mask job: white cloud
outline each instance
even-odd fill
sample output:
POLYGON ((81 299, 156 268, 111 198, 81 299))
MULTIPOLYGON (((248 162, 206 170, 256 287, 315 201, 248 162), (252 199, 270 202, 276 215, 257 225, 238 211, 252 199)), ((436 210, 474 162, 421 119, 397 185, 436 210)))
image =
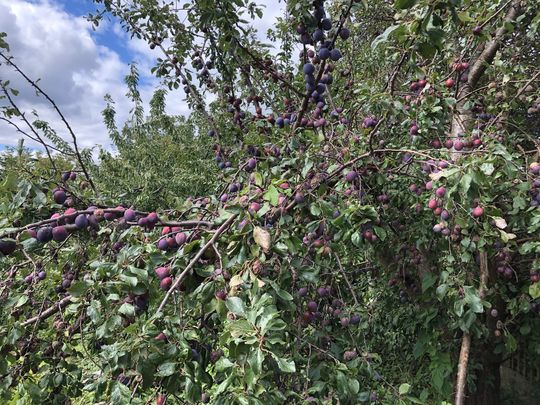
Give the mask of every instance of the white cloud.
MULTIPOLYGON (((117 122, 120 127, 127 118, 131 106, 125 96, 127 89, 123 81, 130 68, 117 52, 127 52, 129 60, 137 62, 141 79, 140 92, 144 102, 148 102, 155 88, 159 86, 159 81, 149 72, 156 58, 160 56, 159 51, 150 49, 145 41, 130 37, 121 27, 118 21, 105 19, 95 32, 85 17, 69 14, 63 7, 67 0, 0 0, 0 31, 6 31, 14 60, 29 77, 39 79, 39 84, 55 101, 68 120, 77 135, 80 146, 89 147, 96 145, 110 146, 110 141, 101 114, 105 104, 103 98, 108 92, 116 102, 117 122), (122 45, 124 49, 103 46, 111 38, 122 45)), ((37 110, 41 118, 49 122, 65 140, 72 140, 59 118, 43 97, 37 97, 34 90, 8 66, 3 63, 0 67, 0 80, 10 79, 12 86, 20 91, 17 101, 24 111, 37 110)), ((260 1, 264 6, 264 17, 254 22, 261 40, 266 41, 266 30, 272 26, 279 15, 283 15, 285 3, 278 0, 260 1)), ((167 95, 168 112, 172 114, 187 114, 189 110, 181 89, 167 95)), ((0 144, 15 145, 21 136, 5 123, 0 122, 0 144)), ((210 101, 215 98, 208 93, 205 100, 210 101)), ((26 145, 37 146, 33 142, 26 140, 26 145)))
MULTIPOLYGON (((108 93, 115 99, 119 125, 124 122, 131 107, 125 97, 127 89, 123 81, 129 70, 128 66, 115 51, 96 42, 96 36, 103 35, 105 30, 119 32, 116 24, 105 22, 94 36, 90 23, 83 18, 70 15, 58 5, 48 0, 29 1, 19 0, 0 0, 0 28, 8 34, 7 39, 15 62, 30 78, 39 79, 39 84, 56 102, 76 133, 81 146, 88 147, 98 144, 109 146, 108 136, 100 113, 106 105, 102 98, 108 93)), ((36 97, 35 91, 8 66, 3 63, 0 67, 0 78, 11 81, 11 86, 21 91, 16 100, 20 108, 26 111, 37 110, 41 118, 50 122, 63 138, 69 140, 69 135, 50 105, 41 97, 36 97)), ((140 73, 144 83, 140 89, 143 100, 148 101, 158 81, 152 77, 150 72, 151 60, 148 54, 133 49, 133 60, 140 64, 140 73)), ((0 123, 0 144, 15 145, 20 135, 5 123, 0 123)), ((175 100, 170 109, 171 113, 186 113, 188 108, 182 100, 183 95, 178 92, 168 98, 175 100)), ((132 43, 128 35, 122 37, 128 44, 132 43)), ((27 145, 35 146, 34 142, 26 141, 27 145)))

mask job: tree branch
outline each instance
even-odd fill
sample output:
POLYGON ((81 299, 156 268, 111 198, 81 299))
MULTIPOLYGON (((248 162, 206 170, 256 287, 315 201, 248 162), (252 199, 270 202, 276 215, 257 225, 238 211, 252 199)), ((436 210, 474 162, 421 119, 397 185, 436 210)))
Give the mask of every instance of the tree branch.
POLYGON ((223 232, 227 230, 239 214, 234 214, 224 222, 217 230, 213 236, 199 251, 194 257, 183 271, 177 277, 174 283, 170 287, 158 308, 156 312, 161 312, 165 306, 170 297, 173 292, 183 280, 209 247, 212 247, 217 240, 223 232))
POLYGON ((38 322, 39 322, 49 317, 67 306, 71 301, 73 297, 71 296, 67 296, 62 299, 36 316, 29 319, 25 321, 20 325, 25 326, 38 322))
POLYGON ((34 134, 36 136, 37 140, 30 136, 19 128, 16 124, 12 123, 9 119, 1 118, 14 126, 17 130, 31 139, 38 142, 44 146, 47 155, 55 172, 59 172, 49 150, 48 146, 34 128, 31 124, 26 118, 24 114, 17 106, 7 90, 3 85, 2 87, 3 92, 13 108, 15 109, 21 118, 27 125, 34 134))
MULTIPOLYGON (((468 332, 463 335, 459 359, 457 376, 455 405, 463 405, 465 400, 467 370, 470 352, 471 342, 471 337, 468 332)), ((479 252, 480 264, 480 279, 478 293, 479 298, 483 300, 486 294, 489 278, 489 270, 487 252, 483 251, 479 252)))
POLYGON ((40 86, 26 75, 11 59, 7 57, 0 51, 0 56, 9 64, 33 87, 48 100, 58 114, 68 130, 72 138, 76 156, 79 163, 87 181, 88 181, 92 188, 95 193, 98 193, 93 182, 89 175, 78 148, 77 139, 71 127, 62 113, 52 98, 46 93, 42 90, 40 86))
POLYGON ((495 36, 487 45, 478 57, 470 69, 467 83, 471 90, 475 88, 480 78, 491 63, 492 63, 495 56, 501 45, 502 40, 507 31, 505 25, 514 21, 520 13, 519 0, 513 0, 513 1, 505 17, 503 26, 496 31, 495 36))
MULTIPOLYGON (((0 235, 0 239, 12 234, 17 234, 26 230, 57 222, 69 217, 73 217, 82 214, 92 214, 95 210, 82 210, 66 215, 61 215, 55 218, 47 219, 33 223, 28 224, 22 227, 9 229, 0 235)), ((187 220, 189 221, 161 221, 155 226, 183 227, 190 228, 192 227, 203 226, 211 228, 215 225, 209 221, 187 220)), ((114 208, 104 208, 102 212, 107 213, 122 214, 125 210, 114 208)), ((128 222, 128 225, 137 226, 137 222, 128 222)), ((147 213, 137 211, 137 215, 147 215, 147 213)))

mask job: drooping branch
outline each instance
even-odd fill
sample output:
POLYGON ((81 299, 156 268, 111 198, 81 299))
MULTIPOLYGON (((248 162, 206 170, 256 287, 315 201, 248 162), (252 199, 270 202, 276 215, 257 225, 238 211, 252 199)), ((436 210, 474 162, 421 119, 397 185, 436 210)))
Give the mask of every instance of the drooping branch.
MULTIPOLYGON (((64 214, 54 218, 47 219, 16 228, 12 228, 0 234, 0 238, 2 238, 12 234, 17 234, 23 231, 36 228, 53 223, 60 222, 67 218, 72 218, 81 214, 87 215, 92 214, 96 211, 94 209, 86 210, 82 210, 76 211, 67 215, 64 214)), ((160 221, 154 226, 169 227, 173 227, 190 228, 202 226, 207 228, 211 228, 215 225, 209 221, 190 220, 184 221, 160 221)), ((103 213, 123 214, 125 209, 115 208, 102 208, 103 213)), ((147 212, 136 211, 136 214, 141 216, 148 215, 147 212)), ((136 226, 137 222, 128 222, 128 225, 136 226)))
POLYGON ((95 186, 87 170, 79 150, 76 136, 70 125, 63 114, 54 101, 38 84, 27 76, 12 60, 12 58, 9 58, 3 54, 5 53, 0 52, 0 56, 10 65, 33 87, 41 94, 46 98, 60 117, 62 121, 66 127, 71 136, 78 162, 84 174, 86 179, 92 188, 95 194, 97 192, 95 186))
MULTIPOLYGON (((52 158, 48 145, 44 141, 31 124, 26 118, 24 114, 18 107, 9 93, 6 88, 2 85, 2 90, 12 107, 27 125, 36 137, 38 142, 44 147, 47 155, 55 172, 59 172, 54 161, 52 158)), ((31 137, 23 131, 20 130, 17 125, 6 119, 5 120, 11 124, 20 132, 27 135, 31 139, 36 140, 35 138, 31 137)))
MULTIPOLYGON (((4 117, 0 117, 0 120, 4 121, 10 125, 14 127, 15 130, 23 135, 29 139, 34 141, 38 143, 43 143, 39 140, 41 139, 36 138, 25 131, 12 121, 4 117)), ((47 147, 60 153, 64 153, 59 149, 55 147, 52 145, 47 144, 46 143, 47 147)), ((53 164, 52 160, 50 164, 53 164)))
MULTIPOLYGON (((303 98, 301 107, 293 127, 290 135, 294 134, 299 125, 301 125, 301 121, 307 111, 311 94, 308 90, 303 98)), ((333 37, 331 43, 332 48, 342 28, 351 11, 352 7, 354 3, 354 0, 350 0, 340 19, 337 29, 333 37)), ((324 72, 326 65, 326 60, 323 60, 319 69, 315 82, 319 82, 324 72)))

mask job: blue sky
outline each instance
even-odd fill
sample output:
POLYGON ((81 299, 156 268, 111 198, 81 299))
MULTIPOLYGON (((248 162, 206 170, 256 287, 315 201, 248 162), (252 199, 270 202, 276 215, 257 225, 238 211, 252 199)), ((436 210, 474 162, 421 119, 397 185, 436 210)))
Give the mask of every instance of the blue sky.
MULTIPOLYGON (((109 149, 110 141, 100 112, 105 108, 104 95, 109 94, 113 97, 117 111, 117 122, 120 126, 128 118, 131 105, 125 97, 126 89, 124 78, 129 70, 129 63, 136 62, 139 69, 140 79, 140 92, 144 102, 148 102, 154 91, 161 83, 149 72, 159 52, 150 50, 148 44, 141 40, 131 38, 120 27, 118 22, 108 18, 95 31, 85 17, 88 13, 96 11, 96 6, 90 0, 0 0, 0 31, 5 31, 15 61, 27 75, 34 79, 40 79, 40 86, 55 100, 75 131, 81 147, 93 147, 100 144, 109 149)), ((16 101, 20 109, 27 112, 38 111, 40 118, 48 121, 64 139, 71 139, 59 118, 43 98, 38 98, 28 84, 8 66, 2 65, 0 69, 0 79, 10 81, 12 86, 20 91, 16 101)), ((189 114, 182 90, 177 90, 174 94, 170 94, 168 112, 172 114, 189 114)), ((6 123, 0 122, 0 145, 16 145, 21 135, 6 123)), ((38 145, 29 140, 24 143, 30 147, 38 145)))
MULTIPOLYGON (((96 42, 113 50, 120 55, 123 62, 127 63, 131 63, 134 55, 128 48, 125 39, 119 36, 111 29, 100 32, 96 32, 94 35, 96 42)), ((62 6, 64 10, 75 17, 85 18, 89 14, 96 14, 97 6, 90 0, 57 0, 56 2, 62 6)))
MULTIPOLYGON (((95 13, 96 7, 91 0, 0 0, 0 31, 5 31, 15 61, 27 75, 34 79, 40 79, 40 85, 54 99, 72 126, 82 147, 94 147, 98 144, 110 149, 110 141, 101 114, 105 106, 104 97, 107 93, 114 99, 117 112, 117 123, 120 127, 129 116, 131 106, 125 96, 127 90, 123 80, 129 69, 129 63, 136 62, 139 70, 140 80, 139 90, 145 104, 149 101, 155 89, 160 87, 160 82, 151 74, 150 70, 159 54, 158 50, 150 50, 148 44, 142 40, 132 39, 121 28, 118 21, 107 18, 95 31, 85 17, 89 12, 95 13)), ((0 65, 0 80, 10 80, 12 86, 20 91, 16 101, 21 109, 29 113, 34 110, 39 113, 39 118, 49 122, 63 138, 69 141, 70 137, 57 115, 43 98, 36 97, 35 92, 8 66, 0 65)), ((260 0, 258 4, 266 4, 265 16, 254 23, 262 37, 285 5, 278 0, 260 0)), ((167 113, 175 115, 187 115, 189 111, 183 91, 179 89, 167 96, 167 113)), ((0 121, 0 145, 15 145, 21 136, 6 124, 0 121)), ((30 141, 25 141, 25 145, 34 147, 38 145, 30 141)))

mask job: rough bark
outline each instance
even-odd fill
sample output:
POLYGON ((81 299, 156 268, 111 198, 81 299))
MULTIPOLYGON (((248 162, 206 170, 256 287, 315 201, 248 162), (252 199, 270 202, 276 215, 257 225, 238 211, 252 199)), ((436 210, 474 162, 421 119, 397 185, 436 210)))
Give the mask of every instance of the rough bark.
MULTIPOLYGON (((510 3, 504 20, 504 24, 497 30, 493 38, 482 50, 470 68, 468 80, 459 90, 457 96, 458 102, 455 107, 451 125, 451 138, 457 138, 471 128, 473 119, 471 110, 465 109, 468 94, 472 94, 486 69, 493 61, 507 32, 506 23, 510 23, 516 20, 520 13, 520 1, 515 0, 510 3)), ((458 371, 456 379, 456 390, 455 405, 471 404, 475 398, 484 399, 488 396, 492 397, 490 401, 475 403, 493 404, 499 404, 499 397, 498 393, 500 378, 498 367, 485 362, 486 373, 493 373, 496 384, 496 389, 488 389, 487 381, 478 385, 475 393, 467 402, 466 395, 466 379, 471 347, 471 335, 466 332, 463 336, 458 365, 458 371)), ((489 271, 486 252, 480 252, 480 278, 479 297, 484 298, 488 283, 489 271)), ((456 162, 460 156, 459 152, 453 150, 452 159, 456 162)))
MULTIPOLYGON (((487 68, 493 61, 498 51, 502 45, 502 42, 507 32, 506 23, 514 22, 520 13, 520 1, 516 0, 510 4, 507 14, 504 19, 504 23, 496 32, 493 38, 483 49, 475 60, 470 69, 467 82, 459 89, 456 99, 459 100, 456 105, 451 125, 451 138, 457 138, 461 134, 465 133, 471 128, 473 119, 471 111, 464 108, 470 94, 474 94, 473 92, 477 86, 480 79, 485 72, 487 68)), ((458 160, 460 156, 460 152, 454 151, 452 155, 453 160, 458 160)))

